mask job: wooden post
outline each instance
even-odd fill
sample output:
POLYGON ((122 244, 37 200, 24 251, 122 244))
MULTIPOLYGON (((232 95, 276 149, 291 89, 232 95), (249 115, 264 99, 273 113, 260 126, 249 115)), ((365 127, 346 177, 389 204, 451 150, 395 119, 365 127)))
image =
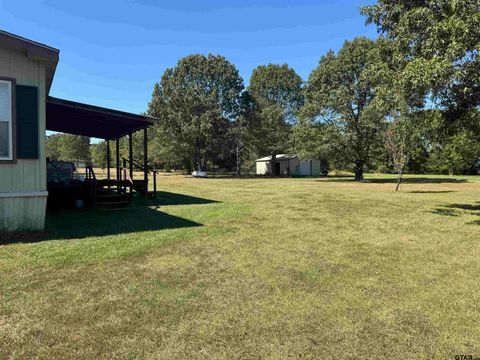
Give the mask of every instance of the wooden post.
MULTIPOLYGON (((123 180, 125 180, 125 183, 124 184, 126 184, 127 176, 127 171, 126 160, 127 159, 123 158, 123 180)), ((126 185, 124 185, 124 193, 128 192, 127 191, 127 189, 126 185)))
POLYGON ((107 138, 106 142, 107 148, 107 179, 110 180, 110 160, 111 156, 110 151, 110 142, 107 138))
POLYGON ((131 180, 133 181, 133 137, 131 131, 128 135, 129 145, 129 171, 131 180))
POLYGON ((120 162, 119 145, 119 138, 117 138, 116 141, 116 166, 117 176, 117 180, 121 180, 120 162))
MULTIPOLYGON (((110 180, 110 162, 111 158, 110 149, 110 143, 109 139, 106 140, 107 150, 107 180, 110 180)), ((107 187, 108 185, 108 189, 110 189, 110 184, 108 181, 107 187)))
POLYGON ((144 137, 143 141, 144 149, 144 160, 143 158, 144 166, 144 171, 145 191, 145 197, 148 198, 148 140, 147 135, 148 137, 148 132, 147 127, 145 127, 143 133, 144 137))

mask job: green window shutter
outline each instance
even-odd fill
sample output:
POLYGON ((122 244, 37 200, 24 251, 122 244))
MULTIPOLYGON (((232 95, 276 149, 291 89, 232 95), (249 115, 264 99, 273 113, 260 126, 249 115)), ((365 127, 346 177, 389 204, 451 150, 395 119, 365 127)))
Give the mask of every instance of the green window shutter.
POLYGON ((16 88, 16 115, 17 137, 17 159, 38 159, 39 155, 39 127, 38 104, 38 91, 37 87, 17 85, 16 88))

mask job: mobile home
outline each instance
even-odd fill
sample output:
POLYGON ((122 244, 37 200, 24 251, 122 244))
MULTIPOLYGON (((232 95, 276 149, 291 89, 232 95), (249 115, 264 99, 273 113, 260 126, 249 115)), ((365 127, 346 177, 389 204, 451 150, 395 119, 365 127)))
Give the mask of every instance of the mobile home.
MULTIPOLYGON (((120 158, 116 159, 116 179, 111 179, 109 171, 105 182, 95 180, 94 192, 117 185, 117 189, 124 189, 128 186, 148 192, 147 149, 147 129, 154 119, 147 117, 51 97, 49 95, 59 57, 59 50, 49 46, 0 30, 0 231, 29 230, 39 230, 44 228, 48 191, 46 157, 45 150, 46 130, 61 132, 98 138, 106 140, 108 157, 110 162, 109 141, 115 141, 117 146, 120 137, 129 136, 130 154, 127 165, 122 166, 130 169, 123 178, 120 171, 120 158), (138 164, 132 157, 132 133, 140 130, 144 132, 144 154, 143 165, 144 177, 135 184, 133 177, 133 164, 138 164)), ((91 183, 74 184, 79 188, 91 187, 91 183)), ((63 186, 62 192, 70 187, 57 183, 56 190, 63 186)))

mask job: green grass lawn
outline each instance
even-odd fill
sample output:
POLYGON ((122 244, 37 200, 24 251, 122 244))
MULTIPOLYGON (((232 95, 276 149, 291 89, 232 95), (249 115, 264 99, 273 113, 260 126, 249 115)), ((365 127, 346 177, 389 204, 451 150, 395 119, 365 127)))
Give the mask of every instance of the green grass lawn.
POLYGON ((394 192, 394 177, 370 174, 366 183, 358 184, 347 178, 247 179, 195 179, 179 176, 160 176, 158 182, 161 192, 157 200, 137 201, 130 209, 113 211, 97 210, 49 214, 47 218, 47 238, 25 243, 4 240, 0 248, 0 359, 331 359, 453 359, 456 354, 480 355, 480 179, 474 177, 408 176, 399 193, 394 192))

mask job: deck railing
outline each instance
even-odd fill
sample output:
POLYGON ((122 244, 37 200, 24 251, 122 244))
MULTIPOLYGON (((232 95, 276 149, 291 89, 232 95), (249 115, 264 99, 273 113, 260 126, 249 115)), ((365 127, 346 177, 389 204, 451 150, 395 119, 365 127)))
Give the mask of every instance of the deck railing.
MULTIPOLYGON (((133 159, 130 163, 130 160, 126 158, 122 158, 123 162, 123 167, 124 179, 130 181, 134 185, 133 173, 133 169, 141 170, 144 174, 148 175, 153 174, 153 194, 156 198, 157 190, 156 177, 158 173, 153 166, 147 165, 146 170, 141 163, 133 159), (130 175, 129 169, 132 170, 130 175)), ((146 189, 146 194, 148 194, 148 177, 146 185, 145 183, 146 189)))
POLYGON ((93 201, 93 204, 95 207, 96 203, 96 196, 97 180, 93 167, 88 165, 88 166, 85 167, 86 172, 85 176, 86 180, 94 182, 93 183, 93 187, 90 188, 92 193, 90 195, 93 201))

